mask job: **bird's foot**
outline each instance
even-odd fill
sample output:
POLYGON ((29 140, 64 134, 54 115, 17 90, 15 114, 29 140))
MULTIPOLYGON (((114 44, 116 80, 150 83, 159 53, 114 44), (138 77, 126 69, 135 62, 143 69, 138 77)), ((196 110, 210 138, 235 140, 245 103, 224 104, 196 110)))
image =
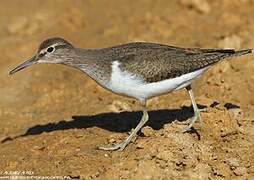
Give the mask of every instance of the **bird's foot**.
MULTIPOLYGON (((190 131, 197 120, 199 120, 201 128, 202 126, 203 128, 203 124, 204 124, 200 115, 200 113, 195 113, 195 114, 190 120, 189 119, 187 123, 189 124, 184 128, 179 131, 182 132, 182 133, 190 131)), ((180 123, 184 124, 181 122, 180 122, 180 123)))
POLYGON ((148 116, 147 111, 145 106, 144 104, 143 115, 139 123, 134 130, 132 130, 129 136, 122 142, 118 144, 112 145, 114 146, 103 147, 99 147, 99 149, 109 151, 120 150, 120 151, 124 150, 127 145, 131 142, 132 139, 136 137, 137 133, 143 126, 148 120, 149 117, 148 116))
POLYGON ((180 130, 180 132, 184 133, 190 131, 192 128, 195 122, 198 117, 196 116, 194 116, 190 121, 186 127, 180 130))
POLYGON ((98 149, 108 151, 115 151, 116 150, 123 151, 128 144, 126 141, 123 141, 122 143, 111 145, 113 146, 99 147, 98 148, 98 149))
POLYGON ((190 124, 191 119, 188 119, 184 121, 180 121, 176 119, 174 122, 175 123, 181 125, 186 125, 190 124))
POLYGON ((200 120, 198 121, 202 124, 200 125, 203 125, 203 122, 200 115, 200 112, 207 112, 207 110, 205 109, 198 109, 198 113, 195 114, 197 115, 195 115, 191 118, 188 119, 184 121, 180 121, 176 119, 174 122, 175 123, 181 125, 190 125, 195 117, 196 116, 198 116, 196 120, 194 122, 198 120, 200 120))

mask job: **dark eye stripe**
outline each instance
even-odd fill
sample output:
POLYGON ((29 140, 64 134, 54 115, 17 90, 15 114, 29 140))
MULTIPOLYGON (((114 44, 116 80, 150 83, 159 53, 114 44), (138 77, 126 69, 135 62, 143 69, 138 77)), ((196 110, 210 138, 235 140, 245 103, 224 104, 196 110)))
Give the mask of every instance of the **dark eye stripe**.
POLYGON ((43 57, 46 53, 45 51, 44 53, 40 53, 39 56, 39 58, 43 57))

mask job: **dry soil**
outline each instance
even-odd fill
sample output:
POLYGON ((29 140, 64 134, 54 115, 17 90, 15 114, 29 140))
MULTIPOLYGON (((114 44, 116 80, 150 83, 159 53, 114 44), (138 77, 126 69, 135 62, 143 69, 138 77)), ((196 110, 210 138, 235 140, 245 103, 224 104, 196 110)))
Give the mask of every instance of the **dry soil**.
POLYGON ((33 176, 64 176, 75 179, 254 179, 254 72, 254 57, 250 56, 225 61, 215 66, 193 84, 195 96, 199 105, 203 110, 201 115, 204 122, 203 126, 199 123, 195 124, 193 131, 184 134, 177 131, 185 126, 177 124, 176 120, 184 122, 193 115, 188 94, 183 90, 152 99, 148 102, 150 116, 150 120, 140 133, 137 139, 122 152, 107 152, 96 150, 98 146, 121 141, 127 136, 129 131, 136 126, 141 115, 139 104, 135 100, 117 96, 100 87, 93 81, 79 71, 59 65, 37 65, 11 76, 7 73, 16 65, 34 54, 39 43, 47 37, 58 36, 64 37, 78 47, 89 48, 99 48, 134 41, 148 41, 186 47, 221 48, 254 48, 254 0, 215 0, 211 1, 189 0, 128 0, 102 0, 98 1, 48 0, 1 0, 0 5, 0 138, 0 176, 11 174, 32 172, 33 176))

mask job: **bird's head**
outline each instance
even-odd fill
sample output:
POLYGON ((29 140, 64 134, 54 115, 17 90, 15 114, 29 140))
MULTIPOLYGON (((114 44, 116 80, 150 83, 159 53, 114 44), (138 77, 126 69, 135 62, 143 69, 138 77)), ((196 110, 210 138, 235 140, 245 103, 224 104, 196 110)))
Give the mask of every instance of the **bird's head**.
POLYGON ((72 44, 65 40, 57 37, 58 38, 51 38, 47 39, 41 43, 36 54, 30 59, 22 63, 9 72, 9 74, 13 74, 21 70, 34 64, 46 63, 55 64, 61 64, 65 62, 63 61, 68 61, 68 54, 71 54, 74 50, 74 46, 73 48, 72 44))

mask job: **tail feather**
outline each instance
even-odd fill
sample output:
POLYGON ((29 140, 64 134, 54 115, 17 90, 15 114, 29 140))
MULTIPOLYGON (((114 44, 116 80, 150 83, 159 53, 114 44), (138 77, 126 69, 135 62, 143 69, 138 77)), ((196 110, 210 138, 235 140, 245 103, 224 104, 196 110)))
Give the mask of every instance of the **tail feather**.
POLYGON ((210 64, 212 64, 220 61, 226 58, 229 58, 242 56, 248 54, 254 53, 254 49, 245 49, 241 50, 227 49, 204 49, 205 59, 209 61, 210 64))
POLYGON ((227 49, 201 49, 202 53, 212 54, 223 55, 226 57, 237 56, 241 56, 247 54, 254 53, 254 49, 245 49, 241 50, 227 49))
POLYGON ((196 59, 195 63, 199 64, 197 65, 203 68, 204 67, 212 65, 217 63, 223 60, 223 59, 237 57, 248 54, 254 53, 254 50, 252 49, 237 50, 231 49, 199 49, 199 50, 198 54, 202 56, 202 57, 198 57, 193 58, 196 59))
POLYGON ((233 56, 241 56, 247 54, 254 53, 254 49, 243 49, 245 50, 240 50, 236 51, 231 55, 233 56))

